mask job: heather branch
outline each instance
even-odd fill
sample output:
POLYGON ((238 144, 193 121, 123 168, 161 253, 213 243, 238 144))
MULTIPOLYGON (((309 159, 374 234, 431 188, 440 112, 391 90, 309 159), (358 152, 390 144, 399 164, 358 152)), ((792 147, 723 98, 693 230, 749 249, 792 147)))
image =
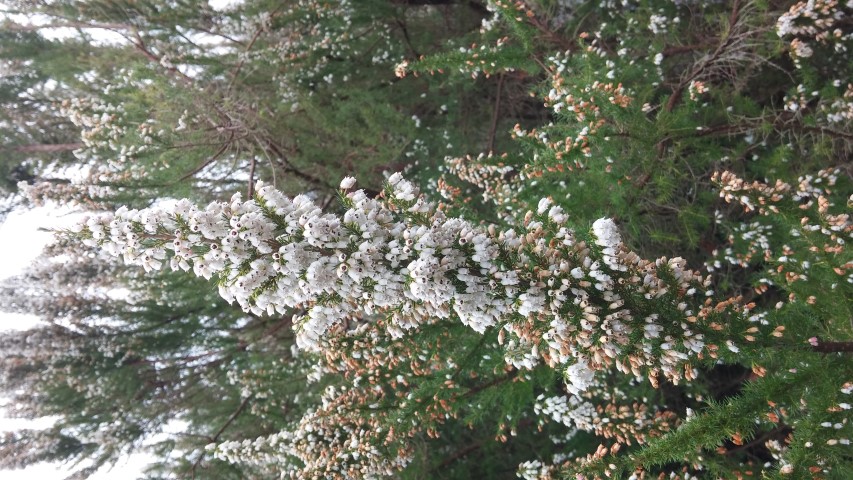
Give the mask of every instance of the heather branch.
MULTIPOLYGON (((214 203, 202 211, 185 200, 170 210, 127 211, 88 220, 81 232, 87 241, 148 269, 158 269, 168 257, 172 269, 193 270, 196 275, 217 279, 221 296, 255 315, 285 313, 304 308, 308 314, 294 318, 297 344, 306 349, 320 350, 330 330, 339 323, 358 323, 363 314, 381 313, 389 317, 388 327, 395 336, 442 318, 454 317, 477 332, 499 327, 499 341, 506 346, 506 362, 515 369, 528 369, 543 361, 555 368, 565 369, 569 390, 576 393, 587 389, 597 372, 614 368, 635 376, 647 376, 655 385, 659 375, 672 381, 695 376, 691 363, 706 355, 716 359, 722 344, 735 353, 747 323, 737 298, 714 304, 700 295, 710 281, 687 269, 682 259, 645 260, 626 249, 613 221, 602 218, 593 225, 594 246, 580 239, 564 225, 568 217, 560 208, 543 199, 536 212, 528 212, 522 232, 480 227, 458 218, 447 218, 419 196, 417 188, 396 173, 387 183, 385 200, 370 199, 360 189, 341 197, 347 210, 343 216, 325 214, 304 195, 291 199, 260 182, 252 199, 244 202, 238 194, 229 202, 214 203)), ((355 180, 347 177, 341 185, 344 192, 350 190, 355 180)))

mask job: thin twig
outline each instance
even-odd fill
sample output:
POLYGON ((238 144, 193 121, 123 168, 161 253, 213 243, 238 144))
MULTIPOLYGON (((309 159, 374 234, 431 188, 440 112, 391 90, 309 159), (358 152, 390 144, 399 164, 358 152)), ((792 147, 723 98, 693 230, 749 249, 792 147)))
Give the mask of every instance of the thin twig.
MULTIPOLYGON (((253 398, 254 393, 243 400, 237 409, 231 415, 224 425, 218 430, 209 443, 215 443, 223 433, 230 425, 242 412, 253 398)), ((204 457, 204 453, 201 453, 192 466, 191 471, 191 478, 195 479, 196 470, 204 457)))
POLYGON ((324 181, 316 177, 301 171, 292 164, 282 150, 273 140, 268 137, 260 137, 255 135, 254 137, 262 149, 267 149, 279 160, 278 164, 282 165, 283 169, 286 173, 291 173, 300 178, 312 184, 327 188, 332 186, 324 181))
POLYGON ((248 185, 247 198, 250 199, 253 197, 254 189, 254 176, 256 164, 256 157, 252 156, 250 165, 248 185))
POLYGON ((235 135, 233 131, 232 131, 228 139, 214 155, 183 176, 175 183, 179 183, 193 176, 198 173, 214 161, 226 151, 230 145, 235 135))
POLYGON ((666 47, 662 52, 664 57, 669 57, 680 54, 687 53, 697 50, 703 49, 708 47, 710 45, 702 44, 692 44, 690 45, 683 45, 666 47))
POLYGON ((838 342, 817 340, 817 344, 812 345, 812 350, 816 352, 825 353, 853 353, 853 342, 838 342))
MULTIPOLYGON (((146 46, 138 31, 134 27, 133 34, 134 40, 130 41, 134 46, 138 50, 151 61, 162 65, 161 61, 162 59, 150 51, 146 46)), ((185 74, 174 66, 170 67, 164 67, 166 70, 172 73, 186 83, 191 84, 195 83, 194 79, 185 74)))
POLYGON ((729 456, 733 454, 750 448, 761 444, 768 439, 785 432, 790 431, 790 427, 784 426, 780 426, 766 432, 747 443, 728 450, 726 451, 724 455, 729 456))
POLYGON ((740 9, 740 2, 735 0, 729 18, 729 29, 727 35, 720 43, 710 57, 703 58, 691 71, 688 75, 682 78, 670 97, 665 106, 665 111, 670 113, 681 100, 684 90, 688 87, 689 83, 701 75, 706 68, 720 58, 727 48, 733 41, 735 35, 738 30, 737 25, 739 19, 740 9))
POLYGON ((468 446, 456 452, 452 455, 447 458, 441 463, 432 470, 436 471, 442 471, 446 467, 450 465, 456 461, 481 448, 482 443, 480 442, 468 446))
POLYGON ((231 91, 235 83, 239 73, 243 66, 245 62, 247 54, 251 49, 263 31, 263 28, 258 28, 248 44, 245 49, 245 55, 240 60, 233 73, 230 81, 226 91, 226 95, 231 91))
POLYGON ((512 379, 516 377, 518 370, 513 368, 505 375, 494 379, 484 384, 476 386, 464 394, 463 397, 469 397, 475 395, 480 392, 491 387, 498 385, 512 379))
POLYGON ((506 74, 502 73, 499 77, 497 88, 495 104, 492 119, 489 135, 488 148, 489 153, 493 153, 496 134, 497 123, 498 123, 501 100, 502 90, 506 74))
POLYGON ((406 25, 403 21, 398 18, 395 18, 395 22, 401 30, 403 34, 404 40, 412 55, 416 58, 420 58, 421 56, 419 52, 415 49, 411 42, 411 39, 406 25))

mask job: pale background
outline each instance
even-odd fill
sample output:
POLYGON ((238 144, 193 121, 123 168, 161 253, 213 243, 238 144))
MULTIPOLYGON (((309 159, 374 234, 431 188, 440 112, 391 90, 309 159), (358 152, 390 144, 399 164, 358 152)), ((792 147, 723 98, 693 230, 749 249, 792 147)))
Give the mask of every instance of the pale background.
MULTIPOLYGON (((52 238, 52 234, 38 230, 41 228, 60 228, 68 226, 81 216, 66 210, 58 210, 54 207, 48 206, 10 214, 4 223, 0 224, 0 282, 20 273, 26 268, 52 238)), ((22 470, 0 470, 0 480, 62 480, 75 470, 59 464, 41 464, 22 470)), ((143 467, 150 461, 150 457, 144 454, 136 454, 120 462, 111 470, 104 470, 91 477, 92 480, 127 479, 137 478, 143 467)), ((43 419, 35 422, 24 420, 7 418, 2 405, 6 400, 0 391, 0 432, 24 428, 38 428, 50 425, 51 419, 43 419)), ((0 331, 28 329, 38 322, 38 318, 26 315, 9 314, 0 312, 0 331)), ((101 42, 122 42, 123 38, 109 31, 86 29, 88 33, 101 42)), ((207 0, 213 10, 224 10, 242 2, 242 0, 207 0)), ((53 29, 40 31, 47 37, 58 38, 75 35, 76 31, 69 29, 53 29)), ((34 17, 27 18, 16 16, 14 20, 22 23, 33 22, 38 23, 41 19, 34 17)), ((180 430, 180 425, 176 424, 167 430, 180 430)), ((0 7, 4 3, 0 0, 0 7)))
MULTIPOLYGON (((0 227, 0 282, 22 272, 52 238, 52 233, 38 231, 39 227, 48 228, 60 228, 68 226, 80 218, 79 214, 71 213, 48 207, 40 207, 29 211, 11 213, 0 227)), ((74 471, 60 464, 40 464, 21 470, 0 470, 1 480, 62 480, 74 471)), ((111 470, 106 469, 89 478, 93 480, 124 479, 135 479, 148 460, 146 455, 138 454, 120 462, 111 470)), ((4 313, 0 311, 0 331, 27 329, 37 324, 38 318, 34 316, 4 313)), ((33 421, 7 418, 1 405, 0 407, 0 432, 24 428, 39 428, 49 426, 52 419, 33 421)), ((0 405, 5 402, 2 391, 0 393, 0 405)))

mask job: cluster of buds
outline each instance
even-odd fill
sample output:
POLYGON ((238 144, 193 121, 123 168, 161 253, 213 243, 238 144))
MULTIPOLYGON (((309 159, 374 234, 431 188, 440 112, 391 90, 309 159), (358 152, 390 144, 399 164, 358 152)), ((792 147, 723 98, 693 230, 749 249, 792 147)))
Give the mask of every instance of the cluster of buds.
POLYGON ((463 190, 453 186, 447 177, 454 180, 458 179, 473 185, 480 191, 482 200, 486 202, 492 202, 497 205, 510 207, 514 205, 519 206, 518 194, 524 187, 524 175, 519 173, 516 168, 503 162, 503 157, 496 158, 491 154, 481 154, 475 158, 470 156, 454 158, 449 157, 445 159, 447 174, 442 176, 439 182, 439 193, 447 200, 453 202, 459 201, 463 190))
MULTIPOLYGON (((543 146, 552 154, 530 164, 523 171, 528 178, 535 178, 549 172, 561 172, 587 169, 597 144, 611 139, 601 130, 611 123, 616 112, 628 109, 633 101, 632 93, 620 83, 613 81, 616 77, 616 63, 605 58, 591 46, 587 51, 580 54, 584 59, 601 63, 610 71, 599 80, 577 80, 577 72, 573 71, 571 64, 575 57, 557 54, 549 58, 549 81, 551 89, 544 96, 544 105, 566 121, 556 125, 552 124, 542 128, 524 129, 518 124, 511 131, 513 138, 523 139, 537 147, 543 146)), ((603 169, 609 173, 612 168, 609 158, 603 169)))
POLYGON ((507 361, 522 369, 542 362, 565 371, 568 389, 577 394, 593 384, 595 372, 616 367, 619 371, 656 382, 659 375, 675 382, 696 375, 691 363, 705 355, 716 357, 717 345, 734 340, 745 319, 737 302, 714 304, 704 294, 711 280, 687 268, 682 258, 646 260, 626 248, 612 219, 599 219, 593 226, 591 245, 566 226, 568 215, 546 198, 526 217, 520 230, 478 226, 460 218, 449 218, 423 199, 414 185, 395 173, 387 181, 383 199, 370 198, 361 190, 352 191, 354 178, 342 181, 343 216, 324 212, 304 194, 291 199, 269 186, 258 184, 254 198, 244 202, 238 193, 230 202, 214 202, 202 210, 184 200, 167 207, 139 210, 124 210, 87 219, 77 229, 86 242, 147 269, 157 269, 168 260, 173 269, 193 270, 196 275, 216 279, 222 297, 255 314, 287 314, 299 309, 307 314, 294 318, 298 347, 319 352, 331 329, 342 324, 358 325, 366 315, 384 314, 390 334, 397 335, 439 319, 455 319, 479 333, 494 327, 501 328, 500 342, 509 339, 507 361))
POLYGON ((709 89, 705 82, 694 80, 689 83, 688 90, 689 96, 691 101, 698 101, 701 97, 703 95, 709 91, 709 89))
POLYGON ((849 1, 845 4, 836 0, 809 0, 796 3, 778 19, 776 27, 777 33, 780 38, 793 37, 791 41, 791 54, 796 59, 811 57, 814 53, 813 46, 818 45, 830 45, 836 52, 845 53, 853 36, 844 26, 845 22, 849 20, 849 1))
POLYGON ((746 213, 757 209, 760 214, 778 213, 778 208, 775 204, 782 200, 791 189, 790 185, 779 180, 773 185, 766 184, 756 181, 749 183, 742 179, 732 172, 725 171, 721 172, 715 172, 711 180, 720 186, 720 196, 727 202, 736 202, 742 205, 746 213))
MULTIPOLYGON (((845 209, 849 209, 853 196, 847 198, 847 205, 840 205, 839 193, 844 192, 844 186, 839 184, 843 176, 839 169, 830 168, 811 174, 801 176, 795 185, 777 180, 773 184, 756 181, 748 182, 729 172, 715 173, 711 179, 720 186, 721 196, 728 202, 740 204, 747 212, 756 211, 760 214, 752 223, 742 224, 730 241, 748 244, 745 252, 734 258, 730 259, 730 263, 745 266, 751 258, 760 258, 778 265, 768 276, 777 278, 776 283, 789 285, 806 280, 817 266, 830 267, 840 280, 853 284, 853 264, 845 257, 847 243, 853 238, 853 221, 845 209), (799 226, 791 230, 789 243, 775 249, 771 248, 772 219, 766 218, 781 213, 801 216, 799 226)), ((832 291, 838 287, 837 281, 828 285, 832 291)), ((807 296, 806 300, 813 304, 815 297, 807 296)), ((727 257, 731 257, 731 249, 727 249, 727 257)), ((766 278, 763 282, 770 283, 766 278)))
POLYGON ((676 414, 669 411, 653 412, 643 403, 627 401, 622 391, 608 400, 605 395, 592 395, 588 392, 580 396, 560 396, 546 397, 540 394, 534 407, 534 412, 542 419, 546 418, 569 427, 589 432, 601 437, 615 440, 619 445, 645 444, 650 437, 657 437, 678 425, 676 414))
POLYGON ((228 462, 248 464, 268 469, 270 474, 286 478, 337 478, 344 479, 392 477, 410 463, 413 453, 403 442, 396 442, 395 433, 384 430, 379 420, 352 415, 350 399, 346 395, 346 388, 342 392, 331 385, 323 395, 323 405, 320 410, 308 412, 298 423, 293 430, 283 430, 268 436, 240 441, 231 441, 208 445, 207 449, 217 458, 228 462), (377 445, 376 438, 381 433, 387 434, 388 443, 394 442, 394 446, 377 445))
POLYGON ((45 181, 30 184, 22 180, 17 186, 22 195, 36 206, 42 206, 51 202, 64 203, 72 205, 81 205, 93 210, 104 209, 104 204, 98 200, 108 196, 109 188, 102 185, 82 183, 64 183, 45 181))

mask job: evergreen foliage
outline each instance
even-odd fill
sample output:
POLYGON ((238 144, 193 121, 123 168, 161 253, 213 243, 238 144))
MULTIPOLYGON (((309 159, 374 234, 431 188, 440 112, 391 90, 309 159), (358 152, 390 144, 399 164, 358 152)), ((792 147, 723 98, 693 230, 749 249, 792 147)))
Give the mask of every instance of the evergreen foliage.
POLYGON ((0 41, 1 187, 9 205, 71 204, 90 212, 89 219, 62 235, 25 274, 3 281, 2 311, 39 314, 42 326, 0 336, 0 381, 10 416, 57 419, 51 429, 10 432, 0 439, 0 468, 19 468, 43 461, 68 461, 82 479, 138 450, 154 456, 145 478, 828 478, 852 478, 853 390, 853 255, 846 248, 853 235, 853 75, 853 6, 834 0, 788 1, 595 0, 364 0, 245 1, 214 9, 208 2, 17 0, 4 3, 0 41))

